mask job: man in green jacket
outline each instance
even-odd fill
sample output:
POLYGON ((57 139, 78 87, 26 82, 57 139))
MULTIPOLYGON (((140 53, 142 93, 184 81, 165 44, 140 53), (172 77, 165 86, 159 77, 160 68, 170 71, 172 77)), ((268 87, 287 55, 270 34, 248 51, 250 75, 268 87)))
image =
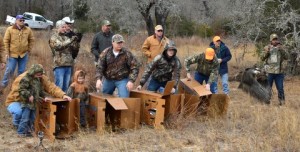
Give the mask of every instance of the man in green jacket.
POLYGON ((287 61, 288 57, 288 55, 284 48, 281 44, 280 42, 277 34, 271 34, 270 37, 270 44, 264 47, 264 51, 261 57, 262 61, 266 62, 265 63, 265 69, 268 74, 268 81, 271 89, 274 81, 275 81, 276 87, 278 91, 278 96, 279 104, 282 105, 285 103, 284 85, 283 84, 287 63, 283 61, 287 61))
POLYGON ((207 82, 206 83, 206 89, 211 91, 212 93, 216 93, 215 87, 213 87, 212 83, 215 82, 218 75, 219 63, 215 54, 215 53, 214 49, 210 48, 207 48, 205 52, 198 55, 195 55, 185 59, 185 65, 187 73, 187 79, 189 80, 191 79, 190 70, 190 65, 196 63, 197 63, 197 67, 195 73, 195 77, 193 78, 201 84, 203 84, 203 81, 207 82))
POLYGON ((13 115, 13 124, 17 129, 17 133, 22 136, 31 136, 32 127, 34 123, 35 117, 35 111, 37 102, 40 102, 45 96, 45 92, 53 96, 58 98, 62 98, 71 102, 71 98, 64 93, 60 88, 50 81, 48 77, 44 75, 44 70, 41 64, 33 64, 30 69, 17 77, 13 83, 10 93, 8 95, 5 103, 9 112, 13 115))

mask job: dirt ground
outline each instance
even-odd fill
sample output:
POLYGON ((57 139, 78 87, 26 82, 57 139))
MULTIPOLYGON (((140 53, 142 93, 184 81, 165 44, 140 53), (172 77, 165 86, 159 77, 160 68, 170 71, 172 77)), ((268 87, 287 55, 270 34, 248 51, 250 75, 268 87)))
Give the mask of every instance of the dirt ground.
MULTIPOLYGON (((138 130, 130 130, 123 132, 98 134, 92 129, 82 130, 76 133, 69 139, 63 140, 57 139, 53 143, 46 139, 42 142, 48 150, 53 151, 254 151, 298 151, 299 146, 296 142, 300 140, 299 131, 299 125, 300 121, 298 113, 300 108, 299 99, 300 92, 295 90, 300 90, 299 85, 292 85, 300 82, 298 78, 294 78, 285 82, 286 90, 286 105, 279 107, 277 99, 273 99, 271 105, 265 105, 260 103, 237 89, 238 82, 231 82, 231 99, 228 112, 227 117, 223 119, 202 121, 201 116, 184 120, 181 120, 172 127, 164 130, 155 130, 147 127, 143 127, 138 130), (278 145, 273 143, 279 143, 284 139, 286 135, 288 140, 283 142, 290 144, 278 145), (283 124, 276 124, 283 120, 283 124), (262 143, 254 143, 258 141, 262 143), (249 146, 246 142, 250 142, 249 146)), ((11 124, 11 117, 2 103, 0 109, 0 151, 33 151, 34 147, 38 145, 39 141, 39 137, 24 138, 18 137, 15 130, 11 124)))
MULTIPOLYGON (((49 151, 89 151, 93 152, 104 151, 190 151, 221 151, 225 152, 238 151, 257 151, 270 152, 293 151, 300 151, 300 117, 299 113, 300 109, 300 77, 287 77, 285 82, 286 100, 286 104, 280 107, 276 97, 277 93, 274 86, 273 91, 274 95, 270 105, 262 104, 237 88, 239 83, 234 81, 230 82, 230 101, 227 115, 222 119, 207 119, 202 116, 198 116, 191 118, 181 119, 183 118, 174 119, 171 126, 162 130, 156 130, 144 126, 138 130, 129 130, 121 132, 106 132, 103 134, 98 134, 92 129, 81 130, 73 134, 71 138, 63 140, 56 139, 53 143, 44 138, 43 143, 49 151)), ((34 151, 34 147, 38 145, 39 141, 39 137, 24 138, 18 137, 15 130, 11 124, 11 117, 4 105, 4 101, 9 90, 5 90, 4 94, 0 98, 0 151, 34 151)), ((47 42, 49 37, 49 33, 35 31, 36 43, 32 52, 29 65, 33 63, 42 63, 46 70, 46 74, 49 76, 53 75, 52 71, 49 46, 47 42)), ((85 35, 81 44, 81 53, 76 63, 76 67, 84 68, 89 74, 87 78, 91 88, 93 88, 95 83, 93 79, 94 73, 93 57, 89 52, 92 35, 85 35)), ((185 57, 198 53, 198 50, 204 50, 210 40, 199 40, 193 36, 192 38, 178 38, 174 39, 178 47, 178 55, 182 62, 185 57)), ((255 58, 252 53, 247 53, 243 60, 240 59, 241 53, 241 49, 235 48, 231 50, 233 57, 229 64, 230 66, 230 75, 233 76, 243 67, 247 67, 252 66, 255 62, 255 58)), ((129 44, 135 52, 136 56, 140 56, 139 47, 144 39, 137 36, 130 38, 130 42, 137 42, 139 43, 129 44)), ((186 76, 183 70, 182 77, 186 76)), ((4 71, 0 71, 1 77, 4 71)))

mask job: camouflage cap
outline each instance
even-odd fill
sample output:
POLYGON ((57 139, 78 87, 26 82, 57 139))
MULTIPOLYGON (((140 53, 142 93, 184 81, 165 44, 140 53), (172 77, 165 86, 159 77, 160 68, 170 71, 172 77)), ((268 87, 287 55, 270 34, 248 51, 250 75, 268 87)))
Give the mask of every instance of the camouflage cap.
POLYGON ((29 75, 33 75, 37 73, 44 73, 44 70, 42 65, 40 64, 34 64, 29 68, 28 73, 29 75))
POLYGON ((107 20, 103 20, 101 23, 101 26, 107 25, 108 26, 112 25, 111 24, 111 22, 107 20))
POLYGON ((166 45, 164 50, 170 49, 174 49, 173 50, 177 51, 177 49, 174 41, 170 40, 169 41, 166 45))
POLYGON ((123 36, 119 34, 115 34, 112 38, 112 42, 117 42, 115 43, 121 42, 125 42, 123 36))
POLYGON ((270 35, 270 41, 272 41, 274 39, 278 39, 278 35, 274 33, 270 35))

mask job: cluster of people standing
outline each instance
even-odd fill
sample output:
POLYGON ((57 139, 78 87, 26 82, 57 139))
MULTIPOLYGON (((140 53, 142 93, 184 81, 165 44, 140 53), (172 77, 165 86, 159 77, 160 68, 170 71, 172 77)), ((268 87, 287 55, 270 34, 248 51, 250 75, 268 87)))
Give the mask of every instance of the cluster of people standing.
MULTIPOLYGON (((48 42, 52 52, 55 83, 52 83, 44 73, 43 65, 38 64, 34 64, 26 72, 25 70, 29 55, 34 43, 34 39, 33 34, 30 28, 24 25, 24 17, 21 15, 17 15, 15 24, 7 29, 2 43, 1 38, 1 67, 6 67, 3 79, 0 85, 0 92, 8 85, 8 80, 12 76, 17 65, 18 65, 18 76, 14 81, 10 92, 6 100, 6 104, 8 111, 13 115, 13 123, 19 135, 26 136, 31 135, 32 127, 34 120, 36 105, 41 101, 45 100, 46 94, 59 98, 70 101, 74 98, 80 98, 80 122, 81 126, 86 126, 85 113, 85 107, 88 101, 88 88, 84 81, 86 73, 82 70, 74 71, 74 61, 78 55, 82 34, 75 32, 72 28, 74 21, 67 17, 56 22, 56 29, 48 42), (74 72, 73 83, 70 82, 74 72)), ((134 84, 138 76, 140 65, 136 58, 129 49, 124 47, 125 40, 121 34, 114 34, 111 30, 111 22, 104 19, 101 23, 101 30, 94 37, 91 46, 91 51, 95 57, 96 75, 96 89, 106 94, 112 94, 117 87, 119 97, 127 98, 130 92, 134 88, 134 84)), ((174 41, 167 38, 164 34, 164 30, 161 25, 157 25, 153 35, 148 37, 144 42, 142 46, 143 53, 147 58, 147 64, 139 83, 136 89, 141 90, 144 85, 149 91, 156 91, 160 88, 165 86, 168 81, 176 80, 172 92, 175 93, 179 82, 182 65, 180 60, 176 55, 178 51, 174 41)), ((229 49, 222 40, 220 36, 215 36, 204 52, 187 58, 183 61, 187 74, 188 81, 192 79, 190 66, 193 64, 198 64, 194 73, 194 79, 201 84, 206 83, 205 87, 213 93, 218 93, 217 84, 219 75, 221 76, 223 93, 229 94, 228 75, 228 67, 227 63, 232 57, 229 49)))

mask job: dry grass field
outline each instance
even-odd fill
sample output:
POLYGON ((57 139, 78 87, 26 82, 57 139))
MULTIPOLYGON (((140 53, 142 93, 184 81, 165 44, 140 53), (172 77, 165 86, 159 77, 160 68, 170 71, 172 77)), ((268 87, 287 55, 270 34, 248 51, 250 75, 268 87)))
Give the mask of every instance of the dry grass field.
MULTIPOLYGON (((286 105, 280 107, 277 100, 275 87, 273 88, 275 96, 273 98, 270 105, 265 105, 260 103, 237 88, 238 82, 231 82, 230 85, 231 90, 229 107, 228 112, 226 117, 222 119, 207 119, 202 116, 190 117, 185 119, 181 118, 173 121, 170 126, 163 130, 155 130, 145 126, 138 130, 129 130, 122 132, 107 132, 103 134, 98 134, 92 129, 81 130, 73 135, 73 137, 65 140, 57 140, 52 143, 46 139, 42 142, 49 151, 90 151, 94 152, 103 151, 182 151, 186 152, 213 151, 229 152, 236 151, 246 151, 279 152, 286 151, 293 152, 300 151, 300 89, 300 79, 297 77, 292 77, 285 80, 286 101, 286 105)), ((9 90, 8 88, 1 97, 0 110, 0 151, 34 151, 34 147, 38 144, 39 140, 37 137, 27 138, 22 138, 18 137, 11 124, 11 117, 4 105, 5 98, 9 90)), ((42 31, 34 31, 36 40, 34 47, 30 56, 29 66, 34 63, 42 63, 46 69, 46 73, 53 81, 52 60, 50 49, 48 45, 48 40, 50 36, 50 32, 42 31)), ((96 82, 94 79, 95 70, 93 62, 93 57, 89 52, 93 34, 85 34, 81 43, 81 48, 79 56, 76 62, 76 68, 80 68, 85 69, 88 73, 88 82, 92 90, 96 82)), ((174 38, 178 48, 178 55, 183 63, 183 59, 188 56, 202 52, 207 47, 210 40, 201 39, 196 37, 190 38, 174 38)), ((241 48, 231 49, 233 58, 230 62, 230 76, 235 75, 240 69, 251 66, 256 62, 256 58, 253 54, 254 47, 249 45, 249 50, 244 59, 237 63, 235 59, 241 56, 241 48)), ((142 62, 143 59, 140 47, 146 37, 145 35, 138 35, 131 37, 125 37, 126 44, 142 62)), ((231 48, 232 47, 230 40, 225 39, 224 42, 231 48)), ((1 79, 4 71, 0 71, 1 79)), ((5 33, 0 29, 1 36, 5 33)), ((183 78, 185 73, 183 69, 182 76, 183 78)))

